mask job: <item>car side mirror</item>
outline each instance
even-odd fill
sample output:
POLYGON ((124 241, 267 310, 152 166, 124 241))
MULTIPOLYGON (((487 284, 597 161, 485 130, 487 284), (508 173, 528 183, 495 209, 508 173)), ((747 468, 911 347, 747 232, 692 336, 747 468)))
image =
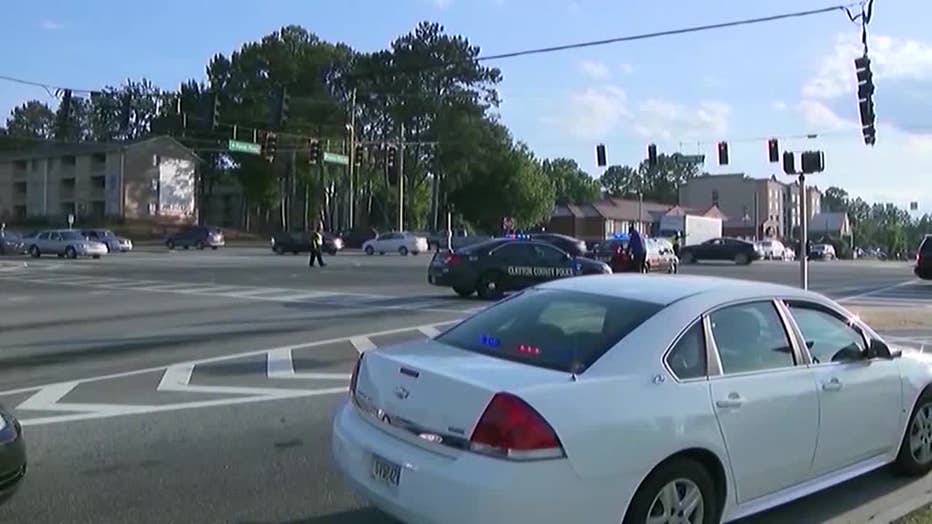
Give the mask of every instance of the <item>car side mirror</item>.
POLYGON ((891 351, 889 347, 882 341, 878 339, 871 339, 865 355, 867 359, 882 358, 892 359, 901 356, 901 351, 891 351))

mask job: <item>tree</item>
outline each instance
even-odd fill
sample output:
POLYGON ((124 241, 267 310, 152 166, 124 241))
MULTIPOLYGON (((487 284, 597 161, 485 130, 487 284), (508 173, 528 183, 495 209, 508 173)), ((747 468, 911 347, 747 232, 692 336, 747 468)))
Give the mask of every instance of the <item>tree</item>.
POLYGON ((613 165, 608 168, 599 180, 601 187, 610 195, 614 197, 628 197, 636 194, 638 181, 637 180, 637 171, 633 168, 629 166, 625 166, 613 165))
POLYGON ((554 189, 557 204, 584 204, 593 202, 598 199, 600 194, 599 183, 580 168, 574 160, 563 158, 559 158, 551 160, 545 160, 541 166, 543 174, 549 179, 554 189))
POLYGON ((46 139, 52 139, 54 135, 55 113, 45 104, 35 99, 13 109, 6 123, 7 133, 12 136, 46 139))
POLYGON ((845 190, 835 186, 831 186, 824 192, 821 198, 821 203, 822 211, 829 212, 848 212, 848 194, 845 190))
POLYGON ((698 162, 688 161, 682 154, 675 153, 671 155, 659 154, 655 166, 651 167, 646 159, 642 161, 638 169, 643 190, 644 199, 672 205, 677 204, 679 187, 685 184, 690 179, 698 175, 700 171, 698 162))

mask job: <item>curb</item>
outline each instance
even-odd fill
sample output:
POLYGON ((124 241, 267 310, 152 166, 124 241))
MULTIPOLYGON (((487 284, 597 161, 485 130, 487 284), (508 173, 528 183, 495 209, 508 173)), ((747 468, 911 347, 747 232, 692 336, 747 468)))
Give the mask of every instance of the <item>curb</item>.
POLYGON ((825 524, 835 524, 890 523, 926 506, 932 504, 932 480, 926 476, 912 482, 881 497, 872 500, 866 504, 825 522, 825 524))

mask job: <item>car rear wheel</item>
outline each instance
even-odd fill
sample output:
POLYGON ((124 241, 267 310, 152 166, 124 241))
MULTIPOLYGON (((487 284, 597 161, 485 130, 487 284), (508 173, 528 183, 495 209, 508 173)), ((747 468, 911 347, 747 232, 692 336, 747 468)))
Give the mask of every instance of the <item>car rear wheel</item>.
POLYGON ((453 289, 460 297, 468 297, 473 294, 475 290, 469 288, 454 286, 453 289))
POLYGON ((173 240, 168 240, 166 243, 166 247, 170 250, 174 250, 175 248, 175 244, 173 240))
POLYGON ((202 241, 198 241, 196 245, 197 249, 201 250, 205 249, 206 246, 204 242, 202 241))
POLYGON ((77 253, 74 247, 70 246, 68 246, 65 251, 65 256, 70 259, 76 259, 77 257, 77 253))
POLYGON ((274 246, 273 248, 273 252, 278 255, 283 255, 284 253, 284 249, 279 246, 274 246))
POLYGON ((734 259, 735 263, 739 265, 745 265, 750 263, 750 258, 745 254, 741 253, 741 254, 736 255, 734 259))
POLYGON ((501 298, 503 294, 499 274, 494 272, 489 272, 481 276, 477 288, 477 292, 480 298, 488 300, 495 300, 501 298))
POLYGON ((29 252, 30 256, 34 258, 38 258, 41 256, 41 252, 37 246, 34 245, 29 248, 29 252))
POLYGON ((407 248, 408 247, 402 246, 398 249, 398 253, 402 256, 407 256, 409 252, 407 248))
POLYGON ((915 405, 894 466, 898 473, 910 476, 921 476, 932 470, 932 391, 927 390, 921 394, 915 405))
POLYGON ((366 254, 366 255, 370 255, 370 256, 374 254, 374 248, 371 246, 366 246, 364 250, 366 254))
POLYGON ((655 522, 701 524, 710 524, 718 522, 717 500, 714 481, 708 471, 700 464, 690 459, 678 458, 661 464, 647 477, 635 493, 622 524, 642 524, 655 522))

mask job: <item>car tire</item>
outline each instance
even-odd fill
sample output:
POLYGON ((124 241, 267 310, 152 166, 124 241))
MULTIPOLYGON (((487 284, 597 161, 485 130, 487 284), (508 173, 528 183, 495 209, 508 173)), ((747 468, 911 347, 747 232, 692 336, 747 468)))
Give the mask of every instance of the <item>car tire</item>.
POLYGON ((41 252, 38 247, 38 246, 34 245, 29 248, 29 253, 32 258, 40 258, 41 256, 41 252))
POLYGON ((898 455, 894 463, 894 468, 897 473, 906 476, 922 476, 932 470, 932 390, 928 389, 919 396, 913 409, 903 437, 898 455), (925 456, 916 457, 914 449, 918 444, 920 448, 918 452, 925 456), (921 411, 924 418, 918 418, 921 411))
POLYGON ((401 246, 398 250, 399 255, 403 256, 407 256, 409 253, 408 249, 404 246, 401 246))
POLYGON ((371 246, 366 246, 364 250, 365 254, 370 256, 374 254, 374 248, 370 245, 371 246))
POLYGON ((750 263, 750 259, 748 255, 741 253, 737 255, 736 255, 734 259, 734 262, 738 265, 746 265, 750 263))
POLYGON ((95 259, 100 259, 101 257, 101 255, 92 255, 92 258, 95 259))
POLYGON ((187 250, 191 247, 188 245, 184 245, 183 248, 185 250, 187 250))
POLYGON ((219 248, 219 246, 211 246, 211 249, 214 250, 218 250, 219 248))
POLYGON ((693 460, 685 458, 675 458, 662 463, 651 472, 638 488, 624 517, 623 524, 642 524, 651 520, 651 516, 659 519, 664 515, 668 516, 668 521, 700 522, 704 524, 718 523, 720 510, 714 480, 705 467, 693 460), (661 496, 665 490, 672 490, 675 505, 669 509, 665 507, 661 496), (698 498, 684 516, 679 516, 683 509, 680 505, 688 502, 698 491, 698 498), (701 509, 701 519, 693 520, 690 516, 697 518, 701 509))
POLYGON ((503 292, 501 288, 500 278, 500 274, 496 272, 487 272, 480 277, 477 288, 477 292, 480 298, 487 300, 495 300, 499 299, 503 296, 503 292))
POLYGON ((461 297, 466 298, 470 296, 474 293, 475 289, 466 288, 457 286, 453 286, 453 290, 461 297))
POLYGON ((65 252, 65 256, 70 259, 76 259, 77 257, 77 253, 74 247, 70 246, 67 246, 65 252))
POLYGON ((196 245, 196 248, 199 250, 204 250, 206 246, 204 242, 202 241, 198 241, 196 245))
POLYGON ((166 243, 166 247, 170 250, 174 250, 175 248, 175 244, 173 240, 168 240, 166 243))
POLYGON ((279 246, 274 246, 273 248, 273 252, 278 255, 283 255, 284 253, 284 249, 283 249, 279 246))

